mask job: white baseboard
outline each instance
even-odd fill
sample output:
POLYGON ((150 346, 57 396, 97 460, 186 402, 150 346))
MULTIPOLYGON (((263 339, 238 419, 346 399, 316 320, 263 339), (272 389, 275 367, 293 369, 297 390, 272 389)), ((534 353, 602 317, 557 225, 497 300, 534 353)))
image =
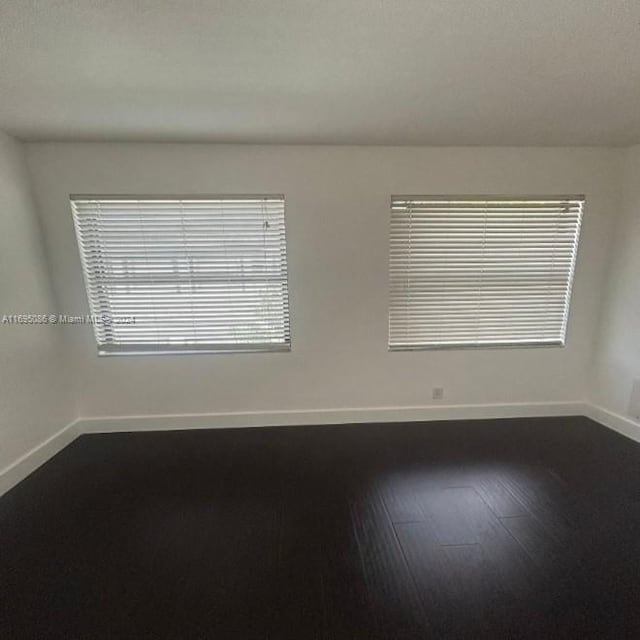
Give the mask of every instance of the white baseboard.
POLYGON ((301 425, 343 424, 451 420, 585 415, 585 405, 581 402, 556 402, 552 403, 519 403, 393 407, 353 408, 310 410, 265 411, 203 414, 116 416, 85 418, 77 419, 0 471, 0 496, 16 485, 79 436, 85 433, 224 428, 301 425))
POLYGON ((338 424, 476 419, 554 416, 583 415, 584 407, 583 402, 556 402, 552 403, 529 403, 388 407, 243 412, 200 414, 128 416, 80 418, 77 423, 81 433, 96 433, 130 431, 172 430, 273 426, 338 424))
POLYGON ((92 417, 77 419, 0 471, 0 496, 21 481, 83 433, 225 428, 268 426, 338 424, 483 419, 583 415, 640 443, 640 423, 596 405, 577 401, 575 402, 527 403, 357 408, 338 409, 267 411, 200 414, 92 417))
POLYGON ((78 428, 78 421, 76 420, 63 428, 43 442, 36 446, 9 465, 0 471, 0 496, 9 490, 68 445, 80 435, 78 428))
POLYGON ((633 440, 640 442, 640 423, 626 416, 621 415, 596 405, 590 404, 586 404, 584 414, 591 419, 607 427, 612 429, 633 440))

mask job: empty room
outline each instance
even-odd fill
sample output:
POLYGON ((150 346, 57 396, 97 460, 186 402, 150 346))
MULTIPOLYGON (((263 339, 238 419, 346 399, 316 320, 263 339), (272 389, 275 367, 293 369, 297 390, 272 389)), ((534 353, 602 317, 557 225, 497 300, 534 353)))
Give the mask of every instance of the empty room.
POLYGON ((0 637, 4 640, 574 640, 640 639, 640 2, 636 0, 74 0, 0 1, 0 637))

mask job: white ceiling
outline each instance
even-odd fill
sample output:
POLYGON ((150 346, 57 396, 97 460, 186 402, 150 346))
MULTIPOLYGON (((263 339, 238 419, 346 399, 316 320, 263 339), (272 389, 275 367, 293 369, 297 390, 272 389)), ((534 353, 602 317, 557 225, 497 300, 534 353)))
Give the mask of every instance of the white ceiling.
POLYGON ((24 139, 171 140, 233 142, 486 145, 624 145, 640 142, 640 0, 0 0, 0 128, 24 139))

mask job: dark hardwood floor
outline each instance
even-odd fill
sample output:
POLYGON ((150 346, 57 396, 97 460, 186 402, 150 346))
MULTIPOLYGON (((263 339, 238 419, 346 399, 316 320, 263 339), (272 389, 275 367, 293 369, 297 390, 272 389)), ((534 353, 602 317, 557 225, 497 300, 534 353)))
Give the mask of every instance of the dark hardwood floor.
POLYGON ((640 638, 640 446, 582 417, 513 420, 139 433, 83 436, 0 500, 0 638, 81 640, 111 638, 356 640, 450 638, 613 639, 640 638))

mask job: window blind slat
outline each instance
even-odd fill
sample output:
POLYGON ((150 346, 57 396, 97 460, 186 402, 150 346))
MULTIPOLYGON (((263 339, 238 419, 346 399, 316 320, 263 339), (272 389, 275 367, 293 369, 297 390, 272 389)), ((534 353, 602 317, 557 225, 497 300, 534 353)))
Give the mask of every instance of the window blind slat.
POLYGON ((73 215, 91 312, 98 317, 107 316, 112 322, 93 324, 100 353, 278 350, 289 349, 290 343, 284 205, 283 196, 225 196, 210 198, 150 198, 76 196, 71 199, 73 215))
POLYGON ((570 298, 584 203, 583 197, 516 198, 399 196, 391 199, 389 345, 391 349, 408 349, 483 346, 564 345, 570 298))

